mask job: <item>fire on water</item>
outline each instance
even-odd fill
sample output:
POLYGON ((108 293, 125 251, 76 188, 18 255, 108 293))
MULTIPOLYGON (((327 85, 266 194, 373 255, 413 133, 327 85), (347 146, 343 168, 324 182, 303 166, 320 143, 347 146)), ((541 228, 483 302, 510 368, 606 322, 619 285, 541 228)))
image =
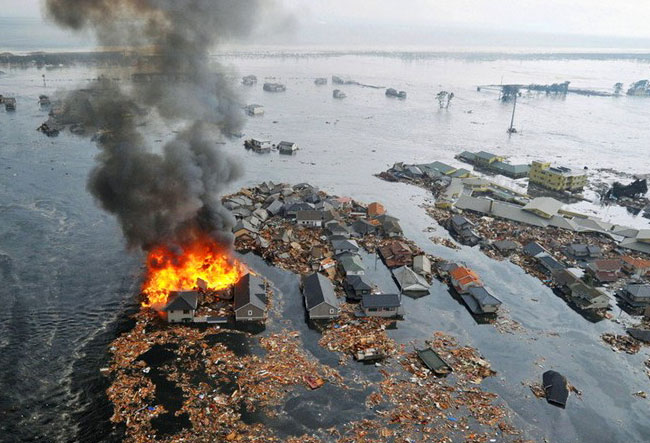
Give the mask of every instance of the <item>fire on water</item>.
POLYGON ((199 278, 207 283, 209 289, 218 290, 226 288, 238 282, 241 277, 247 272, 245 266, 230 256, 211 236, 203 234, 196 237, 190 244, 183 246, 182 250, 176 251, 164 246, 157 246, 149 252, 147 259, 147 276, 142 288, 142 292, 148 299, 142 303, 143 307, 153 307, 159 309, 166 305, 169 294, 172 291, 192 289, 196 287, 199 278))

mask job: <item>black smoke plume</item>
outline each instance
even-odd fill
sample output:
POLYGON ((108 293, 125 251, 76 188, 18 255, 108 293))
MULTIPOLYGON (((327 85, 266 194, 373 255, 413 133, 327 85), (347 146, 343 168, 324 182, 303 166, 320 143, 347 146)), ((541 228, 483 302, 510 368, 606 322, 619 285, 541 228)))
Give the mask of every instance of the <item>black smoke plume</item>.
POLYGON ((142 55, 128 85, 102 78, 89 88, 68 94, 58 114, 61 123, 71 123, 95 133, 100 152, 88 181, 88 188, 103 208, 116 215, 130 247, 148 248, 158 244, 182 244, 195 228, 210 232, 225 245, 231 244, 232 217, 220 204, 219 195, 227 184, 239 176, 241 168, 216 147, 216 135, 238 133, 242 123, 240 103, 223 68, 209 61, 209 51, 223 40, 246 35, 252 28, 261 10, 269 7, 269 1, 258 0, 45 0, 47 15, 61 26, 74 30, 92 30, 102 45, 122 48, 142 55), (172 125, 185 127, 159 152, 155 152, 147 145, 142 126, 136 123, 143 111, 155 114, 172 125))

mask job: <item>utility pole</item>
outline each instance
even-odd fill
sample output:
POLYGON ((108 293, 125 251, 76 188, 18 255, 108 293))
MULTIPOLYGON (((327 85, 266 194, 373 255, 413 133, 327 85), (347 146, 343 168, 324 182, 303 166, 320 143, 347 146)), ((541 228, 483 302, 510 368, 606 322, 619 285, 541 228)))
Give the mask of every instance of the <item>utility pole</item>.
POLYGON ((511 123, 509 128, 507 132, 511 134, 516 132, 516 130, 514 127, 514 121, 516 106, 517 102, 518 90, 514 95, 513 111, 512 112, 511 123))

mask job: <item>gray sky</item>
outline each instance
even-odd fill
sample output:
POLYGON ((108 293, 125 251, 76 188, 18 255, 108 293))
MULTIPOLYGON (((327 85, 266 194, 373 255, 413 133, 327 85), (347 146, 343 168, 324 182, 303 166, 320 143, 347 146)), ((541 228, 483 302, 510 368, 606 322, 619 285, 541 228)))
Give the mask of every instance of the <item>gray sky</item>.
MULTIPOLYGON (((324 39, 329 27, 341 29, 346 26, 360 42, 374 32, 381 34, 381 29, 392 29, 395 35, 410 31, 417 33, 410 38, 415 39, 430 31, 434 34, 442 29, 505 33, 511 35, 522 34, 559 34, 620 37, 650 39, 650 0, 449 0, 280 0, 297 19, 299 35, 309 36, 309 29, 316 29, 324 39)), ((40 0, 0 0, 0 16, 41 17, 40 0)))

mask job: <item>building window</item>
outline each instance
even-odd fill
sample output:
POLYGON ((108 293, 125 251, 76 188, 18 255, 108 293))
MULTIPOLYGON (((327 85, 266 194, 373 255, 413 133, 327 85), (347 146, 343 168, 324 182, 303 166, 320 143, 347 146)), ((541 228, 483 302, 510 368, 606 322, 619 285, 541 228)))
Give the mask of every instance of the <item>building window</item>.
POLYGON ((369 308, 369 311, 372 312, 377 312, 377 308, 369 308))
POLYGON ((253 311, 251 310, 248 311, 248 316, 252 316, 253 315, 253 311))
POLYGON ((188 314, 191 312, 188 310, 183 310, 183 314, 188 314))
POLYGON ((335 310, 334 309, 330 309, 329 311, 331 315, 332 313, 332 316, 335 312, 335 310))

